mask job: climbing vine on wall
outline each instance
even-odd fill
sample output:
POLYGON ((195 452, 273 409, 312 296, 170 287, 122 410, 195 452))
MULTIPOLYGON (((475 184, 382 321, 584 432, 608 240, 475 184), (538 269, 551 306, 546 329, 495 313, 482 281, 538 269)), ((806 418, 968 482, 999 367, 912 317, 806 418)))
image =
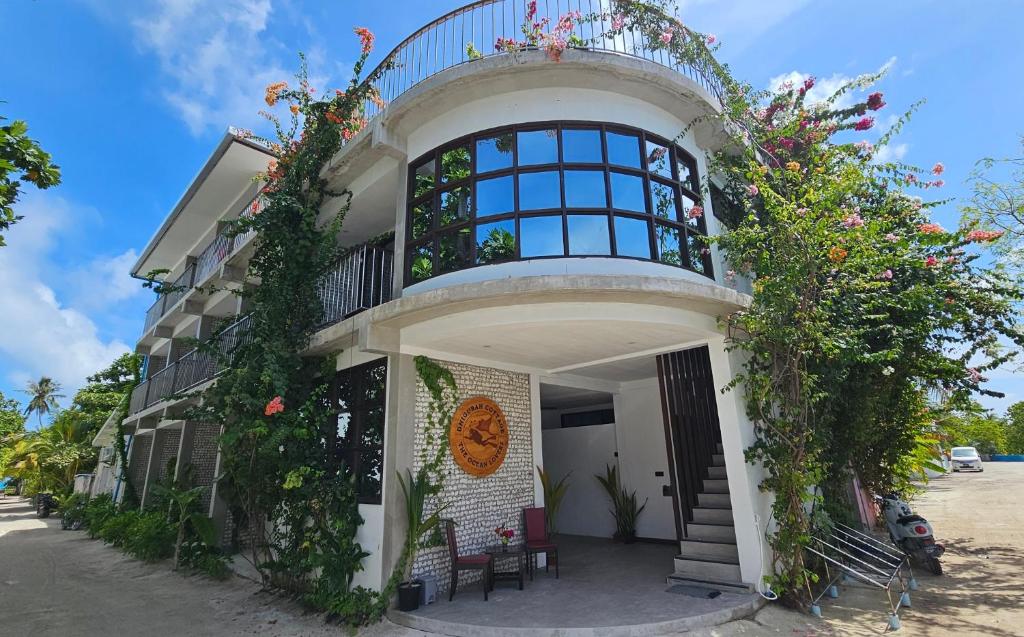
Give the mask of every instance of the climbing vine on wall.
POLYGON ((732 135, 731 145, 710 161, 726 200, 739 214, 717 241, 731 265, 725 279, 748 278, 752 287, 752 305, 725 318, 732 349, 743 356, 743 371, 728 386, 743 393, 757 438, 746 457, 767 471, 761 488, 773 494, 774 527, 768 531, 774 567, 768 582, 792 604, 804 601, 815 575, 802 550, 817 526, 827 522, 822 503, 833 516, 841 515, 845 486, 852 471, 876 491, 905 487, 934 442, 928 435, 936 417, 929 396, 943 394, 951 405, 964 401, 973 393, 995 393, 984 388, 985 374, 1011 356, 996 346, 1001 341, 1024 344, 1017 326, 1020 285, 977 261, 991 235, 969 227, 949 231, 930 220, 930 212, 945 202, 921 199, 943 186, 941 162, 926 170, 886 160, 878 152, 906 123, 909 112, 873 143, 862 138, 876 123, 874 113, 887 105, 880 91, 860 97, 880 76, 861 77, 831 94, 813 98, 814 77, 786 83, 772 91, 757 91, 737 80, 711 54, 717 38, 690 30, 661 2, 614 1, 612 24, 641 31, 647 42, 703 74, 721 102, 721 112, 709 117, 732 135))

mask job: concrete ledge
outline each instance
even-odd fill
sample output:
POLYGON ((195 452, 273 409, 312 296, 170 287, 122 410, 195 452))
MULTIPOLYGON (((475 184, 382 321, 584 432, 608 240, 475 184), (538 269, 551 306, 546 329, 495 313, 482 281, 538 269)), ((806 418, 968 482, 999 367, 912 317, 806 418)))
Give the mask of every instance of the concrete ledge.
POLYGON ((395 610, 389 611, 388 618, 394 623, 425 632, 462 637, 490 637, 497 634, 513 636, 554 637, 647 637, 676 634, 719 625, 753 615, 767 602, 759 596, 752 596, 750 600, 717 611, 654 623, 610 626, 572 626, 568 620, 565 625, 548 627, 526 626, 502 626, 486 624, 474 624, 445 621, 395 610))

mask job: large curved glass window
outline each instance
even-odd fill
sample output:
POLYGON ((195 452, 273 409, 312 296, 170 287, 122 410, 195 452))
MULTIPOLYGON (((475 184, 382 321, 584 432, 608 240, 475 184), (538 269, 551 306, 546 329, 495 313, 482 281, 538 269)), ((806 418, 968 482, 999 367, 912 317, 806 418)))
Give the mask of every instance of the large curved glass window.
POLYGON ((562 257, 607 256, 655 261, 712 276, 703 215, 691 212, 699 202, 699 179, 693 158, 669 141, 629 127, 579 122, 522 125, 484 132, 455 141, 425 155, 411 165, 406 240, 405 284, 409 285, 455 270, 516 260, 562 257))

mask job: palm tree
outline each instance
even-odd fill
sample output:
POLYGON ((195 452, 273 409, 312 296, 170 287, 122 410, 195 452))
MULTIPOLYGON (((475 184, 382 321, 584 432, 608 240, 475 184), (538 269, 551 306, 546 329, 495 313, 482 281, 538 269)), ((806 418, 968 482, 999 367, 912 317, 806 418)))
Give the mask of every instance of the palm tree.
POLYGON ((21 390, 32 397, 25 410, 26 417, 33 412, 36 412, 40 428, 42 427, 41 416, 59 408, 57 399, 66 397, 58 393, 62 387, 51 378, 43 376, 36 382, 29 382, 27 390, 21 390))

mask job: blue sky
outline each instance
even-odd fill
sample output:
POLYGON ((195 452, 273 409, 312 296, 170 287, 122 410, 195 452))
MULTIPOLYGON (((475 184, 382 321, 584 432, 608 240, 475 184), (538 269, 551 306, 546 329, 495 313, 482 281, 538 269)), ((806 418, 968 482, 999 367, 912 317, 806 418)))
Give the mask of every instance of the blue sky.
MULTIPOLYGON (((0 391, 15 398, 27 379, 47 374, 64 384, 68 396, 93 372, 133 345, 153 296, 127 275, 130 265, 201 166, 228 125, 256 128, 265 84, 292 76, 300 50, 309 56, 312 75, 324 89, 342 85, 359 50, 350 28, 367 25, 378 37, 373 63, 421 25, 464 3, 460 0, 401 0, 309 2, 294 0, 142 0, 135 2, 9 0, 0 5, 0 59, 5 60, 0 115, 28 120, 32 133, 63 168, 63 185, 43 193, 29 193, 19 205, 26 219, 8 234, 9 246, 0 250, 0 391)), ((878 117, 882 124, 922 97, 928 100, 889 151, 892 157, 925 166, 945 162, 946 197, 968 195, 964 181, 977 158, 1013 155, 1024 130, 1020 117, 1024 86, 1019 80, 1024 51, 1019 45, 1019 25, 1024 23, 1024 4, 1010 0, 862 2, 787 0, 693 0, 681 3, 681 17, 699 31, 715 33, 723 44, 719 54, 739 76, 765 88, 797 74, 816 76, 822 89, 888 65, 889 73, 880 85, 888 104, 878 117)), ((992 387, 1008 394, 1007 399, 983 401, 1000 411, 1013 400, 1024 400, 1024 378, 1007 370, 993 374, 992 387)), ((936 216, 947 228, 957 225, 954 203, 936 216)))

